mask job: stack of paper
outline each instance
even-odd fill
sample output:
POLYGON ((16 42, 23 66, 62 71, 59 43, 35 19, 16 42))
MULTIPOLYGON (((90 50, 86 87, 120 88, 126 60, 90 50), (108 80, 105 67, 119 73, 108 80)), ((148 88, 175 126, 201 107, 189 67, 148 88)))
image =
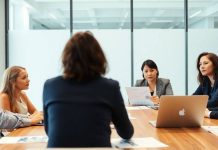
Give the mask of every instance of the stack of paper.
POLYGON ((125 108, 128 110, 140 110, 151 109, 145 106, 130 106, 132 107, 128 106, 125 108))
POLYGON ((203 126, 201 127, 211 133, 216 134, 214 135, 218 136, 218 126, 203 126))
POLYGON ((130 140, 118 139, 111 139, 112 146, 116 148, 154 148, 167 147, 167 145, 159 141, 152 137, 148 137, 144 138, 134 138, 130 140))
POLYGON ((0 144, 4 144, 19 143, 37 143, 35 142, 40 143, 46 142, 48 141, 48 137, 46 136, 21 136, 19 137, 4 137, 0 139, 0 144))

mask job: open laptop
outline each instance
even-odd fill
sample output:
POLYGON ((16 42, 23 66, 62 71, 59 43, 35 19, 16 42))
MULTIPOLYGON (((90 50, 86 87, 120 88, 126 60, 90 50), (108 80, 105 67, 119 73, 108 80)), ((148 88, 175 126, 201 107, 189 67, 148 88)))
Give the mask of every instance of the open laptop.
POLYGON ((126 87, 126 91, 128 96, 128 98, 130 105, 135 106, 154 106, 154 104, 151 100, 151 97, 148 87, 126 87))
POLYGON ((208 97, 207 95, 195 95, 191 96, 161 96, 157 119, 156 121, 150 121, 149 123, 158 128, 165 127, 199 127, 202 125, 205 111, 207 105, 208 97))

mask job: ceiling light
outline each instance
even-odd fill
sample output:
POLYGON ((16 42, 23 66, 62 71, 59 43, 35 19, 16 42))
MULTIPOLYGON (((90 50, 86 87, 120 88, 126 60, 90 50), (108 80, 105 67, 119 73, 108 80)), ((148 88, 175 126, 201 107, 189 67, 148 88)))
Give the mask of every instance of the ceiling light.
POLYGON ((149 22, 156 23, 164 23, 173 22, 173 20, 152 20, 149 22))
POLYGON ((189 16, 189 18, 192 18, 196 16, 202 12, 202 10, 200 10, 196 12, 189 16))
POLYGON ((57 17, 50 13, 49 12, 49 16, 56 20, 57 20, 57 17))

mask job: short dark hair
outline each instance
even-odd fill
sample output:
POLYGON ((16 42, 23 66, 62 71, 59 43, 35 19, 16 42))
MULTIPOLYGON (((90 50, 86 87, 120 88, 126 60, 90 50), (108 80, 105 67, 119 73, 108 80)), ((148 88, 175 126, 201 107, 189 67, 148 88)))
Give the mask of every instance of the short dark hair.
POLYGON ((62 55, 62 64, 64 69, 63 73, 64 78, 73 78, 77 80, 78 81, 86 80, 90 80, 106 73, 108 64, 106 58, 100 45, 91 32, 87 31, 83 32, 79 32, 72 36, 66 44, 62 55))
POLYGON ((218 56, 216 54, 207 52, 204 52, 200 54, 197 59, 197 64, 198 76, 198 80, 200 84, 203 84, 204 80, 209 77, 205 76, 204 77, 201 73, 200 68, 200 64, 199 64, 201 57, 205 56, 211 61, 214 66, 214 71, 213 69, 214 75, 214 79, 217 80, 218 80, 218 56))
MULTIPOLYGON (((156 64, 153 60, 147 59, 149 60, 145 60, 142 65, 141 67, 141 71, 143 71, 145 65, 152 69, 156 69, 157 71, 157 78, 159 76, 159 72, 158 68, 156 64)), ((144 78, 144 73, 143 76, 144 78)))

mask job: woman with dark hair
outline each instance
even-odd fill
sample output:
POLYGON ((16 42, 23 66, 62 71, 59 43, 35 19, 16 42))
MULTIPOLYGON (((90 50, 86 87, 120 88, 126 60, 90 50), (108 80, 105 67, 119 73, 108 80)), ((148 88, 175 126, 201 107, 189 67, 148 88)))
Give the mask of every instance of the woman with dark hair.
POLYGON ((45 130, 49 138, 48 147, 111 147, 110 139, 111 133, 110 124, 112 121, 119 135, 120 136, 125 139, 129 139, 132 137, 134 130, 132 125, 128 117, 121 94, 119 84, 117 81, 105 78, 102 76, 106 73, 107 67, 107 62, 102 49, 98 42, 91 33, 86 31, 87 32, 78 32, 67 42, 62 55, 63 75, 47 80, 44 85, 43 94, 43 106, 44 112, 45 130))
POLYGON ((149 60, 144 61, 141 67, 142 74, 143 78, 142 80, 137 80, 135 86, 147 86, 149 89, 151 94, 151 98, 155 105, 159 103, 159 99, 161 95, 173 95, 173 92, 171 84, 169 79, 159 78, 159 73, 158 68, 156 64, 153 60, 147 59, 149 60))
POLYGON ((217 112, 209 111, 209 110, 218 110, 218 57, 216 54, 207 52, 202 52, 198 57, 197 62, 198 76, 198 80, 200 84, 199 86, 193 94, 194 95, 208 95, 209 97, 209 99, 207 105, 208 110, 206 110, 205 115, 207 117, 214 118, 218 118, 218 114, 217 112))

